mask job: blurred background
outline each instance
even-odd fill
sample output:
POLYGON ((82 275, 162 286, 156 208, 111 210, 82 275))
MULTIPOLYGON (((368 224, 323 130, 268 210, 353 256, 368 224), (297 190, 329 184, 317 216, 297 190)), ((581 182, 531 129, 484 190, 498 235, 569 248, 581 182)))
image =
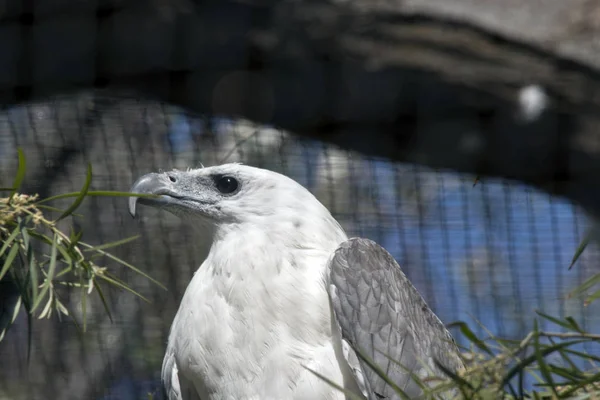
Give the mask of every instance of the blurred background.
MULTIPOLYGON (((47 196, 80 189, 84 182, 87 163, 93 164, 92 189, 127 191, 138 176, 153 171, 214 165, 225 162, 240 162, 284 173, 310 189, 331 211, 351 236, 363 236, 379 242, 396 258, 406 274, 443 322, 466 321, 479 334, 491 333, 504 338, 520 338, 532 329, 534 310, 561 317, 572 316, 585 330, 600 332, 599 303, 584 307, 580 298, 567 299, 568 292, 592 274, 599 261, 598 247, 591 244, 573 269, 567 268, 590 223, 583 212, 568 202, 510 181, 486 179, 476 182, 474 176, 369 158, 315 141, 305 140, 268 126, 257 126, 247 122, 195 115, 159 103, 102 97, 85 91, 51 101, 8 108, 0 114, 0 187, 10 186, 17 167, 17 147, 24 149, 27 160, 27 175, 23 191, 47 196)), ((151 302, 146 303, 130 293, 112 288, 106 291, 113 317, 112 323, 96 297, 89 303, 88 332, 82 334, 70 320, 34 320, 28 364, 28 321, 23 312, 0 346, 0 399, 148 399, 149 393, 160 399, 160 369, 168 331, 184 289, 208 250, 184 223, 169 214, 146 208, 135 221, 128 215, 126 198, 86 198, 73 224, 84 231, 84 242, 99 244, 141 234, 139 239, 114 250, 116 254, 167 285, 168 292, 108 259, 102 262, 151 302)), ((64 293, 73 310, 81 298, 64 293)), ((460 343, 465 340, 453 330, 460 343)))

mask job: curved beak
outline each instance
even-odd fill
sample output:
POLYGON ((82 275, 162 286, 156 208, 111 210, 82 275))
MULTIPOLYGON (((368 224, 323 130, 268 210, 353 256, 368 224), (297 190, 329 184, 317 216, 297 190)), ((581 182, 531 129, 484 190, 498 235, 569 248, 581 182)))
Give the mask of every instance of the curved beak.
MULTIPOLYGON (((170 186, 168 180, 165 174, 149 173, 139 178, 132 186, 130 190, 131 193, 162 195, 170 193, 170 186)), ((161 196, 156 198, 142 197, 129 197, 129 213, 134 219, 136 215, 136 207, 137 203, 148 205, 163 205, 169 202, 170 196, 161 196)))

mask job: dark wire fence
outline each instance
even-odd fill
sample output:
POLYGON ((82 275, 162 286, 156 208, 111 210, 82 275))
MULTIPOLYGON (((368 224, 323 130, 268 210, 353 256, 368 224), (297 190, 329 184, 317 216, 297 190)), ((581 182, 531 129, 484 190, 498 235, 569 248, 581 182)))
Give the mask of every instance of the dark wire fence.
MULTIPOLYGON (((188 115, 179 109, 152 102, 101 97, 88 92, 50 102, 11 108, 0 114, 0 187, 9 186, 16 170, 16 147, 24 148, 28 170, 24 190, 46 196, 79 189, 84 182, 87 162, 93 166, 93 189, 127 191, 137 177, 151 171, 214 165, 225 162, 238 162, 282 172, 309 188, 332 212, 351 236, 364 236, 377 241, 391 253, 443 322, 467 321, 480 335, 488 331, 498 336, 516 338, 530 330, 535 308, 555 316, 572 316, 587 330, 600 332, 598 306, 583 307, 580 299, 565 299, 568 292, 598 269, 598 248, 592 244, 574 269, 567 271, 571 258, 590 223, 583 213, 569 203, 515 183, 499 180, 483 180, 474 185, 475 177, 372 159, 317 142, 302 140, 271 127, 258 127, 247 122, 188 115)), ((78 212, 84 216, 67 222, 84 231, 83 240, 96 245, 140 234, 142 238, 115 250, 116 254, 167 285, 168 292, 106 259, 105 263, 122 279, 151 301, 147 304, 126 291, 107 290, 114 321, 110 321, 97 298, 89 303, 88 330, 84 335, 68 320, 34 320, 30 360, 27 364, 27 320, 23 312, 0 346, 0 399, 144 399, 150 392, 160 399, 159 374, 168 331, 186 285, 209 249, 191 228, 169 214, 145 208, 140 219, 131 220, 124 198, 87 198, 78 212)), ((64 296, 80 321, 79 295, 64 296)))

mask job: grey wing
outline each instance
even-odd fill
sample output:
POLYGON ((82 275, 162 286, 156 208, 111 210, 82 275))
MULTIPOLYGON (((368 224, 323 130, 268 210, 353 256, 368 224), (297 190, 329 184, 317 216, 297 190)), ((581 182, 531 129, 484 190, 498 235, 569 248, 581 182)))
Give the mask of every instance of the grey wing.
POLYGON ((168 347, 164 358, 161 373, 164 392, 164 395, 167 400, 201 400, 201 399, 192 383, 187 380, 179 373, 175 357, 171 348, 168 347))
POLYGON ((394 258, 383 248, 371 240, 360 238, 352 238, 341 244, 330 261, 330 296, 334 313, 340 332, 345 355, 359 385, 368 399, 400 399, 397 393, 351 350, 350 346, 358 349, 377 364, 411 399, 420 395, 422 390, 412 378, 406 369, 421 377, 434 375, 443 376, 442 371, 434 364, 434 358, 451 371, 456 371, 463 366, 455 343, 447 329, 427 305, 423 299, 401 270, 394 258), (404 369, 389 359, 386 355, 404 365, 404 369))

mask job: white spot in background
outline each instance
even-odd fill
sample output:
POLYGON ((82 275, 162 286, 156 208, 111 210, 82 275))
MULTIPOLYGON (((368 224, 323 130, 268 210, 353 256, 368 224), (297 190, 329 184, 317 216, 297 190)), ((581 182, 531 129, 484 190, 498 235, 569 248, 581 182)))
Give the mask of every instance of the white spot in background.
POLYGON ((35 118, 39 120, 42 120, 46 118, 47 117, 47 113, 46 110, 40 109, 36 109, 34 112, 35 118))
POLYGON ((548 97, 543 88, 538 85, 530 85, 521 89, 519 93, 519 100, 521 111, 523 116, 528 122, 538 118, 548 105, 548 97))

